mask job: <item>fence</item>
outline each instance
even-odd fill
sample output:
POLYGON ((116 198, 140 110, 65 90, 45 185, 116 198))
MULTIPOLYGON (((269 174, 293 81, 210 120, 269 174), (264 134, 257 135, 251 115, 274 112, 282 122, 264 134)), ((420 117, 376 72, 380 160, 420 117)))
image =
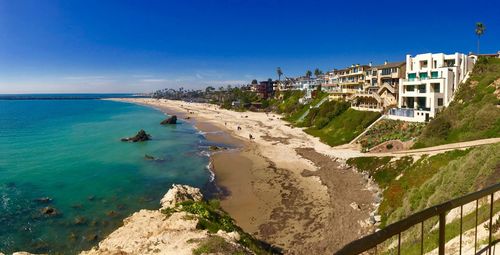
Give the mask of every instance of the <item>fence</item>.
POLYGON ((499 240, 492 240, 493 236, 492 229, 494 210, 493 211, 494 195, 500 188, 500 183, 476 192, 449 201, 426 209, 412 215, 405 219, 392 224, 379 231, 355 241, 351 242, 335 253, 337 255, 348 255, 361 254, 367 252, 377 254, 377 246, 393 237, 397 236, 397 255, 401 254, 401 233, 420 223, 420 254, 424 254, 424 222, 432 217, 439 216, 438 255, 444 255, 446 242, 445 238, 446 220, 446 215, 448 211, 460 207, 460 241, 459 254, 462 254, 463 217, 463 206, 474 201, 476 202, 475 213, 475 224, 474 254, 487 254, 492 255, 499 240), (489 206, 488 239, 488 244, 480 250, 477 250, 478 241, 477 236, 479 200, 485 197, 489 197, 490 202, 489 206))

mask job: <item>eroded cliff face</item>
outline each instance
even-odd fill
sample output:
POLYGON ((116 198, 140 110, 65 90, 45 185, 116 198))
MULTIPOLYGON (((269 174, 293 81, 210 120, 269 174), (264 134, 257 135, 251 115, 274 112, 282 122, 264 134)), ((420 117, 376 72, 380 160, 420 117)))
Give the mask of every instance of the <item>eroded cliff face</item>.
POLYGON ((214 249, 228 249, 227 252, 241 252, 244 254, 253 254, 250 250, 238 243, 240 236, 238 232, 228 232, 221 230, 215 233, 211 233, 207 230, 200 229, 198 226, 200 219, 197 215, 189 212, 183 211, 181 203, 188 201, 197 202, 201 202, 203 197, 199 189, 184 185, 174 185, 161 200, 162 209, 156 210, 140 210, 124 220, 124 225, 112 233, 97 246, 90 250, 82 252, 81 255, 108 254, 188 254, 210 252, 211 246, 218 246, 214 249))

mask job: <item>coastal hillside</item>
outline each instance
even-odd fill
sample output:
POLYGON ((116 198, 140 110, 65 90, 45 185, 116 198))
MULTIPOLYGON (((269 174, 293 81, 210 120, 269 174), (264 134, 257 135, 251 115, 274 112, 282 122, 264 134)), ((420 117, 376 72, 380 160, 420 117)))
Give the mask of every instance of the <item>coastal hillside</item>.
MULTIPOLYGON (((373 178, 382 190, 382 200, 377 212, 381 219, 380 228, 395 222, 424 209, 481 189, 497 183, 500 179, 500 144, 493 144, 464 150, 455 150, 431 156, 425 155, 418 158, 407 156, 399 158, 385 157, 362 157, 349 159, 347 163, 359 171, 366 173, 373 178)), ((429 234, 429 238, 424 246, 427 252, 437 247, 437 235, 437 230, 434 226, 438 219, 432 219, 424 225, 429 234)), ((459 220, 450 215, 447 238, 451 239, 459 234, 459 220)), ((464 221, 464 231, 475 227, 473 211, 466 211, 464 221)), ((480 206, 479 222, 482 222, 488 218, 487 208, 490 205, 480 206)), ((408 244, 404 247, 409 254, 420 249, 419 245, 408 244)), ((500 204, 497 200, 494 205, 494 213, 500 212, 500 204)), ((418 237, 408 236, 411 240, 418 237)))
POLYGON ((124 220, 124 225, 112 233, 91 250, 82 252, 81 255, 106 254, 221 254, 280 254, 279 250, 252 237, 235 224, 232 218, 220 208, 218 201, 205 201, 199 189, 184 185, 173 185, 160 202, 162 206, 160 210, 141 210, 124 220))
POLYGON ((489 138, 500 137, 500 59, 481 57, 477 62, 467 82, 463 83, 459 88, 452 103, 432 120, 428 124, 423 130, 415 143, 414 148, 419 148, 433 146, 443 144, 489 138))
POLYGON ((284 99, 281 108, 286 117, 284 119, 299 127, 306 127, 305 132, 309 134, 320 138, 321 141, 331 146, 341 145, 349 142, 361 133, 372 123, 381 116, 380 113, 368 111, 358 111, 350 108, 350 103, 343 101, 332 100, 332 101, 324 100, 327 95, 326 93, 318 93, 317 97, 309 103, 302 105, 298 103, 298 93, 295 93, 284 99), (290 103, 295 101, 295 104, 290 103))

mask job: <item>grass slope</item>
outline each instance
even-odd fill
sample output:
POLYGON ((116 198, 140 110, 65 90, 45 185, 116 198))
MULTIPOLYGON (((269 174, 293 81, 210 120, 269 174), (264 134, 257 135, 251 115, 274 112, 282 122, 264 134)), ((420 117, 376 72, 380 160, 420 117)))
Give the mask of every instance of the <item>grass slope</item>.
POLYGON ((424 129, 421 136, 418 138, 414 148, 419 148, 433 146, 443 144, 489 138, 500 136, 500 110, 499 106, 500 102, 500 59, 494 58, 480 58, 476 64, 469 80, 460 86, 452 103, 432 120, 424 129))
POLYGON ((425 123, 407 122, 402 121, 398 120, 384 119, 376 124, 361 137, 359 141, 363 148, 371 148, 377 145, 386 141, 393 140, 408 141, 413 139, 419 136, 425 126, 425 123))
POLYGON ((367 111, 358 111, 350 108, 331 120, 327 125, 320 129, 313 127, 306 129, 305 132, 318 137, 325 143, 331 146, 341 145, 349 142, 365 130, 364 129, 380 117, 380 113, 367 111))
MULTIPOLYGON (((404 157, 396 160, 390 157, 365 157, 349 159, 347 163, 355 167, 360 171, 365 171, 369 173, 383 190, 383 199, 377 212, 382 216, 382 227, 429 207, 478 190, 496 183, 500 182, 500 144, 494 144, 463 150, 456 150, 432 156, 424 156, 415 161, 412 157, 404 157)), ((406 243, 403 247, 404 254, 419 254, 420 250, 419 235, 420 227, 414 230, 410 229, 405 235, 406 243)), ((426 237, 424 241, 424 250, 429 251, 437 247, 437 230, 431 230, 438 219, 431 219, 425 225, 426 237)), ((459 234, 459 222, 455 221, 447 225, 446 238, 449 240, 459 234)), ((475 224, 475 216, 467 215, 464 219, 464 231, 473 228, 475 224)), ((479 213, 480 220, 487 216, 486 209, 481 209, 479 213)), ((500 210, 500 202, 495 202, 495 212, 500 210)))

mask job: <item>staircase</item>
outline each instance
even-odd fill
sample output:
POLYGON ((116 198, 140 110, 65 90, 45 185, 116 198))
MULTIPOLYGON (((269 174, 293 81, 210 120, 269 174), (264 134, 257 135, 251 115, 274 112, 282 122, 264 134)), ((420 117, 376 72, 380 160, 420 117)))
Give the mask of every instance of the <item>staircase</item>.
POLYGON ((322 105, 322 104, 328 100, 328 96, 325 96, 322 100, 313 106, 312 106, 308 109, 307 110, 307 111, 298 118, 297 122, 302 122, 305 117, 309 114, 311 108, 317 108, 322 105))

